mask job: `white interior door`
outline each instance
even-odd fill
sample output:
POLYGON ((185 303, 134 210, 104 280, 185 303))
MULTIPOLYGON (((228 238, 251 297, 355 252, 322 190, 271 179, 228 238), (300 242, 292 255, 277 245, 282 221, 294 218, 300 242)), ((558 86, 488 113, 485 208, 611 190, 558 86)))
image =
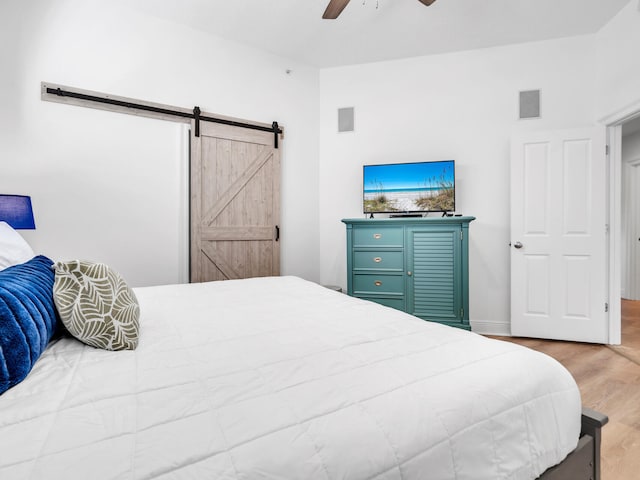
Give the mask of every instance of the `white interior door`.
POLYGON ((518 336, 604 343, 608 343, 608 333, 606 259, 607 221, 605 128, 586 129, 529 134, 512 140, 511 167, 511 319, 512 335, 518 336))

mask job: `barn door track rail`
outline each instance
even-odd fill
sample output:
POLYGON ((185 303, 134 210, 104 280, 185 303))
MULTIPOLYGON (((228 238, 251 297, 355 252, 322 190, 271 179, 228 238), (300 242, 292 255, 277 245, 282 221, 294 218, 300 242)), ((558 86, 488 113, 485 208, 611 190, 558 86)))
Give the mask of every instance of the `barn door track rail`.
POLYGON ((60 85, 41 82, 41 100, 99 109, 120 113, 124 113, 164 120, 188 123, 195 119, 195 136, 200 137, 200 122, 204 121, 274 133, 274 147, 279 149, 278 138, 283 136, 283 129, 275 120, 272 125, 210 114, 203 111, 196 105, 192 110, 166 105, 91 91, 60 85))

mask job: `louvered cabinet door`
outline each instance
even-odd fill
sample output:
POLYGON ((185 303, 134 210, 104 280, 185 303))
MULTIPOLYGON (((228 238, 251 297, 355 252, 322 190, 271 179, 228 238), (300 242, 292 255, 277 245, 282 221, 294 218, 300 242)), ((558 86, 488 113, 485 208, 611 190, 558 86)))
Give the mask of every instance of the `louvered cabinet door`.
POLYGON ((409 227, 407 234, 407 312, 426 320, 436 321, 457 327, 468 328, 468 303, 467 296, 468 288, 465 240, 460 226, 451 226, 435 227, 409 227))

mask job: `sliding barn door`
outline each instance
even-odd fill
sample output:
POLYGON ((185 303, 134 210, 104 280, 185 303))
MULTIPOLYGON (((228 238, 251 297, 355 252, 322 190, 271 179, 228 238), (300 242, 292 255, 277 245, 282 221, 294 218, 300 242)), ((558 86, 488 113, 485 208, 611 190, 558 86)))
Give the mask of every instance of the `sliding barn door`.
POLYGON ((200 137, 193 134, 195 130, 192 124, 191 179, 191 282, 197 282, 280 275, 279 231, 280 193, 280 150, 274 147, 274 134, 245 128, 206 122, 200 122, 200 137))

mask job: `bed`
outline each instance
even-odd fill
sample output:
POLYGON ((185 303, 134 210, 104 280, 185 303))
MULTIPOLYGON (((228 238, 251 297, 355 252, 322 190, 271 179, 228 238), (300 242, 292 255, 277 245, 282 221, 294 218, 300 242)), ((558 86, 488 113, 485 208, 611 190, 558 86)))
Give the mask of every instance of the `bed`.
POLYGON ((88 346, 65 334, 51 341, 24 380, 0 395, 0 479, 13 479, 405 479, 538 479, 584 479, 599 475, 599 431, 607 419, 592 412, 583 416, 578 388, 570 374, 552 358, 523 347, 417 319, 402 312, 348 296, 295 277, 273 277, 133 289, 140 306, 140 338, 136 350, 108 351, 88 346))

